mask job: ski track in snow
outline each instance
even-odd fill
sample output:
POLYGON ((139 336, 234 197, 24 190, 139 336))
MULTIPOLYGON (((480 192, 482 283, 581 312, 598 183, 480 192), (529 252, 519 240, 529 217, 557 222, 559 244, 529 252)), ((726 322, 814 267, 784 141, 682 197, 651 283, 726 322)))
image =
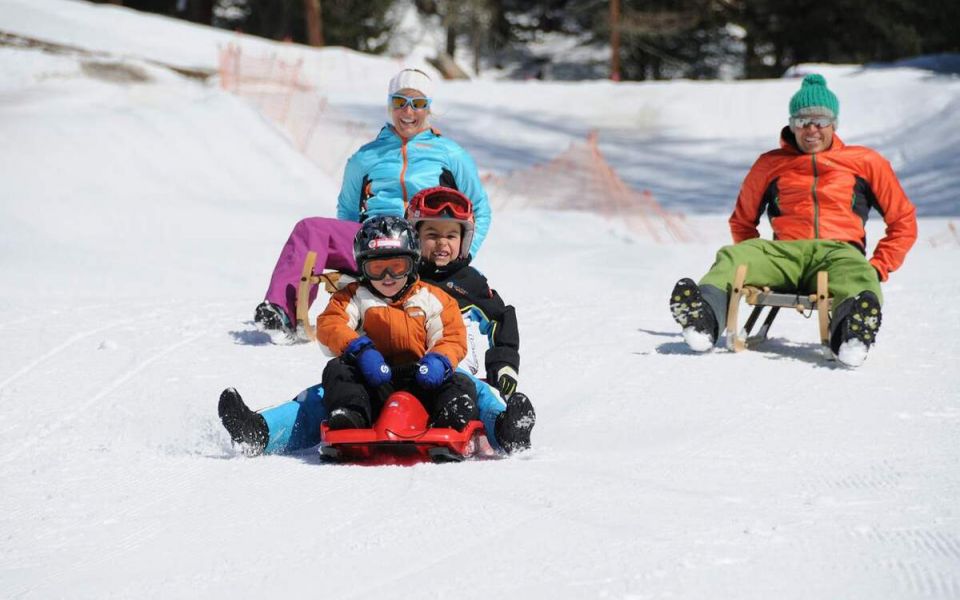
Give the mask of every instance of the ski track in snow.
POLYGON ((159 351, 152 354, 147 358, 139 361, 134 368, 128 370, 118 377, 107 382, 101 389, 86 400, 78 402, 70 401, 68 414, 60 417, 52 424, 47 424, 37 436, 27 440, 19 442, 14 450, 8 453, 0 459, 1 462, 14 460, 25 452, 63 427, 68 425, 75 420, 76 416, 129 382, 142 371, 157 361, 204 336, 204 333, 197 333, 181 341, 168 345, 159 351))
POLYGON ((62 352, 79 341, 102 332, 110 330, 123 325, 129 325, 135 322, 135 318, 127 318, 96 328, 75 334, 61 344, 53 348, 37 358, 22 367, 17 371, 2 381, 0 381, 0 399, 2 399, 4 389, 21 377, 29 373, 39 365, 49 360, 56 355, 62 352))

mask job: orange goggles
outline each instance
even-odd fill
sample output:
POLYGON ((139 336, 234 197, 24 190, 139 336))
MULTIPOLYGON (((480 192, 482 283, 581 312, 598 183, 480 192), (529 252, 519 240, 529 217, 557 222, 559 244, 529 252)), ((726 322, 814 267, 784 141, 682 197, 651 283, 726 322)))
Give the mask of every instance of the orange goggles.
POLYGON ((399 279, 409 275, 413 271, 414 261, 410 256, 394 256, 394 257, 370 259, 363 262, 362 267, 362 272, 368 279, 377 281, 386 278, 389 274, 390 278, 399 279))
POLYGON ((411 203, 411 208, 415 214, 421 218, 428 219, 432 217, 442 217, 446 216, 465 221, 472 221, 473 217, 472 204, 463 194, 439 191, 422 195, 411 203))

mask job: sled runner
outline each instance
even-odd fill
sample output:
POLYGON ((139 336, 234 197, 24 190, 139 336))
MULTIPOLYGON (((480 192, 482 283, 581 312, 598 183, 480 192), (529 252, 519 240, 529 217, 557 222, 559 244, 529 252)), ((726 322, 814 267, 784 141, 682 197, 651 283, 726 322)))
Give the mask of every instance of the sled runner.
POLYGON ((491 457, 496 454, 487 440, 482 422, 478 420, 469 422, 462 432, 451 428, 428 428, 428 414, 418 399, 408 392, 398 391, 389 395, 380 414, 372 428, 330 430, 326 421, 321 424, 321 436, 320 453, 326 460, 378 465, 409 465, 427 461, 438 462, 457 462, 470 458, 491 457))
POLYGON ((728 306, 726 330, 728 347, 735 352, 743 351, 766 340, 769 330, 781 307, 793 308, 808 317, 815 310, 818 314, 818 324, 821 344, 829 348, 829 310, 832 302, 828 290, 828 272, 820 271, 817 275, 817 292, 809 295, 772 292, 769 287, 744 286, 748 267, 742 264, 737 267, 728 306), (745 300, 746 304, 754 307, 743 328, 738 330, 738 315, 741 298, 745 300), (751 331, 765 308, 770 308, 768 313, 756 335, 750 336, 751 331))
POLYGON ((296 313, 297 327, 302 329, 308 341, 316 341, 316 335, 315 328, 309 317, 310 291, 314 285, 319 285, 321 281, 324 283, 325 289, 328 293, 333 294, 339 289, 338 284, 341 274, 336 271, 330 271, 318 273, 314 272, 317 255, 315 251, 309 251, 306 256, 303 267, 297 294, 296 313))

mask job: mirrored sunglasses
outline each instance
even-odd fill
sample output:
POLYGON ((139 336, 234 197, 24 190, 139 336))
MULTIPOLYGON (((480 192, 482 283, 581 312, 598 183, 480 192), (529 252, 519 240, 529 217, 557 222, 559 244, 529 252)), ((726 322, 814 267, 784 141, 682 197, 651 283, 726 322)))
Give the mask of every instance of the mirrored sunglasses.
POLYGON ((835 121, 834 119, 827 117, 795 117, 790 119, 790 124, 792 128, 798 129, 802 129, 810 125, 814 125, 819 129, 825 128, 834 125, 835 121))
POLYGON ((413 259, 408 256, 396 256, 385 258, 371 259, 363 262, 362 267, 363 273, 368 279, 378 281, 383 279, 388 276, 397 279, 407 276, 412 272, 414 264, 413 259))
POLYGON ((422 97, 410 97, 400 94, 394 94, 389 97, 390 105, 393 110, 397 110, 405 108, 409 104, 416 110, 428 109, 432 102, 432 98, 422 97))

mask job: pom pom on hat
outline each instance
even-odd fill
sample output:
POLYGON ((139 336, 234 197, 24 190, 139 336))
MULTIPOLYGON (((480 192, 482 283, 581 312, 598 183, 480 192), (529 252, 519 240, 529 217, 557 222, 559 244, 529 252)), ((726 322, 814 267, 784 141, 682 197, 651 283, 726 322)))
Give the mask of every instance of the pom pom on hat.
POLYGON ((839 113, 839 102, 834 93, 828 89, 826 79, 821 74, 808 74, 803 79, 801 89, 792 96, 789 105, 790 117, 824 114, 836 119, 839 113))
POLYGON ((428 75, 419 69, 404 69, 398 73, 390 80, 388 88, 388 95, 392 95, 403 89, 412 89, 417 90, 429 98, 433 98, 434 88, 434 83, 428 75))

